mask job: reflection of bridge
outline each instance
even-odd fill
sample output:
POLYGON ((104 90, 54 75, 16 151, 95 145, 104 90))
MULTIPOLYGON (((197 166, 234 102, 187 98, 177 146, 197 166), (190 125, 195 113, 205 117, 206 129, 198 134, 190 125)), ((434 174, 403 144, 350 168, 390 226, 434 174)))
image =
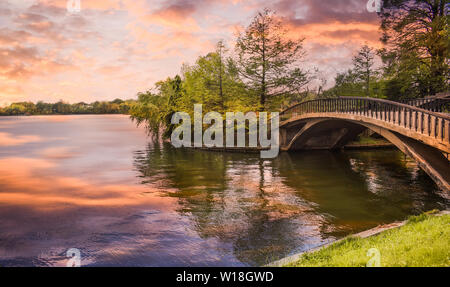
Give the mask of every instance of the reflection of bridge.
POLYGON ((354 139, 367 128, 379 134, 395 145, 403 152, 417 161, 420 167, 445 191, 450 192, 450 165, 447 157, 450 152, 450 116, 448 112, 448 95, 438 98, 427 98, 422 101, 415 101, 408 104, 373 98, 344 98, 322 99, 305 102, 294 106, 281 113, 280 134, 280 142, 282 150, 339 149, 354 139))

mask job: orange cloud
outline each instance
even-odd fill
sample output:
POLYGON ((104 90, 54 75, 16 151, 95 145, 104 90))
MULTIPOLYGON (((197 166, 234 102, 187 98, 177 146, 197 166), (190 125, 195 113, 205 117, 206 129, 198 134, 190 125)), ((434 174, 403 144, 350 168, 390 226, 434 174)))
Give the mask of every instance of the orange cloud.
POLYGON ((291 24, 287 24, 288 34, 291 38, 297 38, 301 36, 306 38, 306 41, 327 45, 340 44, 352 41, 356 41, 361 43, 369 41, 372 45, 379 45, 379 37, 380 35, 378 30, 379 26, 375 24, 363 23, 350 23, 332 22, 334 23, 320 24, 318 23, 299 26, 295 26, 291 24))
POLYGON ((380 48, 377 15, 368 13, 365 9, 366 0, 342 0, 324 1, 302 0, 279 0, 270 2, 233 0, 115 0, 103 1, 99 0, 81 1, 81 12, 77 14, 67 13, 67 0, 41 0, 20 6, 13 1, 0 2, 0 14, 5 25, 0 25, 0 104, 17 100, 39 100, 54 101, 62 99, 72 102, 134 97, 140 89, 148 89, 157 81, 178 73, 183 62, 193 63, 197 57, 213 50, 216 42, 222 38, 232 49, 236 30, 247 26, 254 14, 265 6, 275 9, 284 20, 291 38, 306 37, 305 46, 308 50, 307 65, 327 70, 327 77, 333 77, 333 69, 349 67, 347 59, 363 43, 380 48))

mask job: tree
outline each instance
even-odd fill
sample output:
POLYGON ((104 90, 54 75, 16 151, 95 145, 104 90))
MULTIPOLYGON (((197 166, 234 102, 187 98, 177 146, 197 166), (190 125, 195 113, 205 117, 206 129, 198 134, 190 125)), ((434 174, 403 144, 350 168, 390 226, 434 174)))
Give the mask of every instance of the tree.
POLYGON ((154 94, 150 91, 146 91, 148 92, 138 94, 138 102, 131 106, 130 111, 130 118, 137 123, 138 126, 144 124, 147 131, 155 136, 158 136, 161 127, 164 123, 164 113, 163 109, 166 105, 166 101, 161 96, 154 94))
POLYGON ((66 103, 61 100, 60 101, 54 104, 53 103, 52 109, 52 113, 59 114, 70 114, 71 112, 71 108, 70 104, 66 103))
POLYGON ((119 107, 119 113, 122 114, 129 114, 130 109, 134 103, 134 101, 127 100, 127 101, 122 102, 119 107))
POLYGON ((374 49, 364 44, 358 52, 356 56, 353 57, 353 72, 360 81, 364 82, 365 97, 370 97, 370 86, 372 77, 377 74, 376 71, 373 70, 375 53, 374 54, 374 49))
POLYGON ((72 113, 77 114, 86 114, 90 112, 89 110, 89 106, 88 104, 83 102, 78 102, 80 103, 73 104, 72 107, 72 113))
POLYGON ((182 102, 183 99, 182 94, 183 94, 182 89, 183 82, 180 76, 177 75, 173 78, 168 78, 164 81, 156 82, 156 92, 148 91, 144 93, 138 93, 138 101, 130 107, 129 111, 132 120, 133 120, 139 125, 144 124, 149 134, 151 134, 155 137, 159 137, 160 131, 163 130, 165 138, 169 137, 174 127, 171 123, 172 116, 176 112, 187 112, 186 106, 190 106, 182 102))
POLYGON ((225 47, 223 43, 223 41, 219 41, 217 45, 216 51, 217 57, 217 62, 218 68, 216 72, 217 74, 219 92, 220 104, 223 112, 225 109, 224 88, 224 57, 225 47))
POLYGON ((45 103, 41 101, 39 101, 36 105, 36 109, 38 114, 45 115, 51 114, 52 112, 52 104, 45 103))
POLYGON ((358 76, 353 69, 348 69, 347 71, 342 73, 338 73, 335 78, 335 85, 332 89, 332 96, 337 96, 341 97, 350 96, 354 97, 363 96, 361 92, 363 90, 363 86, 358 76))
POLYGON ((235 108, 237 103, 243 102, 246 97, 245 87, 240 79, 236 65, 232 58, 226 56, 227 49, 221 40, 217 45, 215 51, 199 57, 194 65, 190 66, 186 65, 182 69, 184 81, 183 84, 184 92, 183 97, 191 100, 191 106, 195 103, 203 103, 205 111, 217 111, 224 112, 231 108, 235 108))
POLYGON ((21 103, 12 103, 12 104, 4 109, 6 115, 22 115, 26 113, 26 107, 21 103))
MULTIPOLYGON (((163 136, 169 138, 175 126, 172 125, 171 122, 173 115, 177 112, 184 111, 179 108, 180 107, 179 103, 182 98, 183 94, 183 82, 180 76, 176 75, 173 79, 169 78, 165 81, 158 82, 156 85, 160 92, 159 95, 165 103, 166 107, 161 110, 161 116, 163 120, 163 125, 167 128, 165 128, 163 136)), ((190 107, 187 109, 192 109, 193 105, 190 107)), ((183 110, 186 111, 186 108, 183 110)))
POLYGON ((448 16, 449 0, 384 0, 381 16, 381 28, 383 33, 382 40, 386 47, 381 50, 383 60, 386 65, 385 74, 389 79, 386 90, 390 98, 411 97, 421 97, 448 90, 449 86, 449 29, 450 17, 448 16))
POLYGON ((364 96, 369 97, 380 97, 380 90, 384 83, 384 81, 378 77, 379 73, 374 67, 376 54, 373 48, 366 45, 363 45, 358 51, 353 58, 353 67, 342 73, 338 73, 335 79, 335 86, 326 93, 327 96, 345 96, 360 97, 364 96))
POLYGON ((255 91, 259 98, 260 109, 264 110, 270 102, 295 93, 300 93, 301 89, 309 82, 308 75, 299 68, 299 61, 304 57, 303 44, 303 39, 293 40, 287 39, 287 31, 283 28, 282 23, 271 10, 266 9, 257 14, 251 23, 244 32, 239 35, 236 45, 236 51, 238 55, 238 65, 240 73, 245 79, 246 83, 255 91))
POLYGON ((121 105, 120 104, 124 103, 125 102, 121 99, 117 98, 116 99, 111 102, 112 103, 121 105))

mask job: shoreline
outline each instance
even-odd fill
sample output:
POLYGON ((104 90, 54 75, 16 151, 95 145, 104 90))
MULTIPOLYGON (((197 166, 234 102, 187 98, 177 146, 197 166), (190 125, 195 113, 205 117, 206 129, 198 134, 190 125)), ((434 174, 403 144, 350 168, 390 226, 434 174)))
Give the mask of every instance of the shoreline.
MULTIPOLYGON (((265 150, 269 150, 269 148, 262 148, 240 147, 190 147, 187 149, 194 150, 204 151, 211 152, 234 153, 246 153, 255 154, 265 150)), ((335 151, 358 150, 384 149, 391 149, 396 148, 394 144, 388 143, 379 143, 375 144, 353 144, 347 145, 341 148, 335 151)), ((298 152, 296 151, 280 151, 281 152, 298 152)), ((325 149, 321 149, 324 151, 329 151, 331 150, 325 149)), ((304 151, 309 151, 307 150, 299 150, 299 152, 304 151)), ((313 151, 317 151, 320 149, 316 149, 313 151)))
MULTIPOLYGON (((297 253, 267 264, 261 267, 285 267, 288 265, 293 264, 297 262, 302 259, 303 255, 310 254, 319 251, 328 247, 332 245, 343 241, 353 237, 363 239, 372 237, 380 234, 386 231, 400 228, 408 223, 408 219, 403 221, 398 221, 388 224, 382 225, 360 232, 356 234, 346 236, 342 238, 322 245, 303 252, 297 253)), ((450 210, 445 210, 435 213, 431 213, 428 215, 439 217, 437 216, 450 215, 450 210)))

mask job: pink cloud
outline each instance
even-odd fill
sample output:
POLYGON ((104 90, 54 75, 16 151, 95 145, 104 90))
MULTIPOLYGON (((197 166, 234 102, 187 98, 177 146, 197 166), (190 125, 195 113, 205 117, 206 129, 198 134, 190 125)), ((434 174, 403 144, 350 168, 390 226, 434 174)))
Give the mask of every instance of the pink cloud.
POLYGON ((349 67, 352 53, 364 43, 380 48, 377 16, 365 10, 366 0, 334 0, 330 1, 296 0, 261 1, 257 0, 244 1, 240 0, 115 0, 81 0, 81 13, 72 15, 66 11, 67 0, 44 0, 36 2, 31 1, 29 6, 17 5, 14 1, 0 2, 0 14, 2 18, 0 25, 0 71, 0 103, 18 100, 40 100, 55 101, 62 99, 72 102, 134 97, 139 90, 151 88, 155 81, 178 74, 182 63, 193 63, 197 57, 212 50, 219 39, 223 39, 233 48, 235 31, 247 26, 255 12, 265 7, 275 8, 283 19, 291 38, 305 37, 305 47, 308 51, 305 66, 320 68, 330 82, 337 71, 349 67))

